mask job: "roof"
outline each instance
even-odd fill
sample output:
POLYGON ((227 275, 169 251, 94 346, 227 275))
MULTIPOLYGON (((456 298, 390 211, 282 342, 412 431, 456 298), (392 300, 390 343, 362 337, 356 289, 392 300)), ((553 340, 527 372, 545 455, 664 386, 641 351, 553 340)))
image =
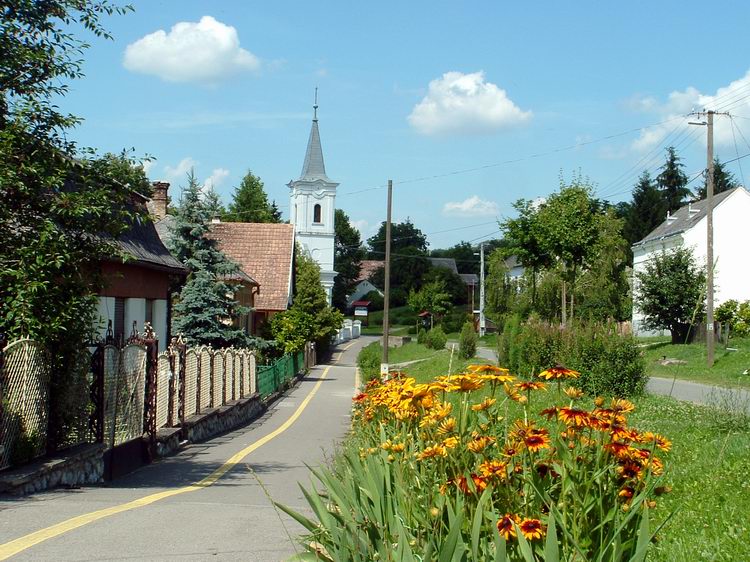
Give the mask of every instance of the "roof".
POLYGON ((128 255, 135 260, 128 263, 176 274, 186 274, 187 270, 180 262, 171 255, 159 236, 153 222, 148 221, 137 221, 117 239, 118 246, 128 255))
POLYGON ((427 260, 429 260, 433 267, 437 267, 447 269, 451 271, 455 274, 458 274, 455 258, 437 258, 431 257, 427 260))
POLYGON ((351 303, 351 306, 358 307, 366 307, 370 305, 372 301, 364 300, 359 300, 351 303))
POLYGON ((260 285, 260 290, 255 299, 256 310, 280 311, 286 310, 291 298, 291 285, 295 239, 294 234, 294 225, 286 224, 256 223, 222 223, 211 224, 209 236, 217 241, 219 249, 239 265, 242 270, 250 274, 260 285))
POLYGON ((326 174, 318 126, 317 113, 313 120, 311 129, 305 158, 301 174, 299 179, 306 181, 313 181, 321 179, 325 181, 330 181, 326 174))
MULTIPOLYGON (((676 235, 684 232, 694 227, 706 216, 707 210, 707 200, 703 199, 681 207, 640 241, 636 242, 633 246, 641 245, 653 240, 657 240, 676 235)), ((737 187, 720 193, 714 196, 713 201, 714 208, 738 190, 745 190, 741 187, 737 187)))
POLYGON ((359 275, 356 281, 358 282, 362 281, 367 280, 379 269, 385 267, 385 262, 382 260, 361 260, 361 267, 359 275))
POLYGON ((517 255, 513 254, 504 260, 504 264, 506 268, 510 270, 516 267, 522 266, 522 265, 519 260, 517 255))
POLYGON ((162 241, 165 246, 168 248, 172 238, 172 228, 175 218, 171 215, 167 215, 162 218, 154 223, 157 232, 159 237, 162 241))
POLYGON ((476 274, 471 273, 467 274, 458 274, 467 286, 477 285, 479 280, 478 276, 476 274))

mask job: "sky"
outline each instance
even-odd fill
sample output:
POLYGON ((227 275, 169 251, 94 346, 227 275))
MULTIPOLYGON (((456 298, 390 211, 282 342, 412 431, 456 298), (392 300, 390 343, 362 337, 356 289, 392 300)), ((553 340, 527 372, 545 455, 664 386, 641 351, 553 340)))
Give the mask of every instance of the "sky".
MULTIPOLYGON (((165 0, 131 0, 135 13, 105 19, 114 41, 90 37, 82 77, 59 106, 85 119, 71 135, 81 145, 110 153, 133 148, 136 155, 154 158, 146 166, 150 179, 171 181, 170 195, 176 198, 190 168, 226 202, 248 169, 262 178, 268 193, 288 219, 289 181, 299 177, 310 130, 314 90, 318 88, 319 126, 328 177, 339 183, 336 202, 366 239, 375 233, 386 212, 386 181, 394 181, 393 219, 409 219, 428 236, 431 248, 445 248, 463 240, 475 242, 499 236, 498 222, 513 216, 513 201, 546 197, 578 173, 590 179, 598 196, 614 202, 626 200, 643 169, 657 175, 667 146, 675 146, 695 189, 706 164, 706 127, 689 125, 689 112, 710 109, 730 112, 731 116, 716 116, 716 154, 723 162, 750 154, 750 53, 746 39, 750 2, 714 2, 711 7, 691 1, 567 2, 432 1, 328 2, 165 0)), ((727 164, 740 183, 750 176, 750 157, 727 164)))

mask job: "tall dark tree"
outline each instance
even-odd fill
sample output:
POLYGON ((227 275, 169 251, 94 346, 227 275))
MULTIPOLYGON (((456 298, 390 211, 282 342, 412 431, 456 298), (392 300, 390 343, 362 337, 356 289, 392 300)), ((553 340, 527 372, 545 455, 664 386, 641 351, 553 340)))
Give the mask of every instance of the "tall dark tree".
MULTIPOLYGON (((427 237, 407 218, 403 223, 393 223, 391 226, 391 252, 396 253, 401 252, 407 248, 412 248, 421 254, 426 255, 428 247, 427 237)), ((368 239, 368 245, 370 248, 370 259, 384 259, 386 238, 386 223, 383 221, 376 235, 368 239)))
POLYGON ((349 218, 342 209, 336 209, 334 223, 335 238, 334 257, 334 270, 338 273, 334 281, 332 300, 334 306, 344 312, 347 303, 346 299, 353 291, 360 274, 361 262, 366 253, 362 246, 359 231, 351 225, 349 218))
POLYGON ((632 200, 627 206, 624 216, 623 236, 631 245, 641 240, 665 219, 666 205, 661 193, 652 180, 647 170, 641 174, 633 191, 632 200))
MULTIPOLYGON (((423 283, 424 276, 431 269, 431 265, 424 253, 413 247, 406 247, 391 255, 391 276, 390 280, 391 292, 390 302, 392 306, 400 306, 404 304, 408 295, 411 290, 419 290, 423 283)), ((384 288, 384 268, 380 268, 370 276, 370 280, 376 287, 384 288)))
MULTIPOLYGON (((717 156, 714 160, 714 195, 734 188, 740 185, 739 183, 734 177, 732 173, 728 171, 723 163, 721 163, 717 156)), ((707 195, 707 179, 704 175, 704 181, 702 186, 698 189, 697 193, 698 199, 704 199, 707 195)))
POLYGON ((232 201, 229 206, 229 211, 225 217, 226 221, 233 222, 274 223, 280 222, 280 214, 274 204, 270 204, 261 179, 249 170, 242 180, 239 186, 235 188, 232 201))
POLYGON ((687 186, 688 179, 683 170, 684 166, 677 155, 674 146, 667 148, 667 156, 666 161, 656 179, 657 185, 660 191, 667 211, 671 213, 675 211, 681 207, 685 199, 691 197, 692 193, 687 186))
POLYGON ((179 300, 175 306, 172 321, 173 332, 183 334, 190 344, 209 344, 215 347, 225 347, 231 345, 244 345, 251 343, 245 333, 231 325, 233 319, 247 312, 245 308, 238 305, 233 297, 236 288, 226 280, 239 271, 238 266, 227 258, 216 246, 216 242, 207 236, 212 215, 211 210, 202 197, 201 188, 192 172, 188 176, 188 184, 184 191, 172 225, 171 250, 174 256, 190 270, 187 280, 180 293, 179 300))
POLYGON ((435 249, 430 252, 431 257, 436 257, 453 258, 456 262, 457 268, 460 273, 470 273, 479 274, 479 259, 474 255, 475 249, 470 242, 462 241, 449 248, 445 249, 435 249))

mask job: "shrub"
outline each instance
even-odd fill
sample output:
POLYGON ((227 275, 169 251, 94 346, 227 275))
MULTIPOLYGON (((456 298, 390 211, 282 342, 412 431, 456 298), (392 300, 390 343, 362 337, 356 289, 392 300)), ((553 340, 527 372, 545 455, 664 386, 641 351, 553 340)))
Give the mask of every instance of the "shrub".
POLYGON ((383 310, 384 306, 384 297, 377 291, 371 291, 364 295, 361 300, 369 301, 371 303, 369 307, 370 312, 383 310))
POLYGON ((427 331, 426 342, 427 347, 437 350, 441 350, 445 348, 447 341, 447 336, 439 325, 428 332, 427 331))
POLYGON ((728 325, 731 331, 736 335, 742 337, 750 335, 750 301, 745 301, 741 303, 735 300, 731 299, 721 304, 716 310, 715 319, 723 324, 728 325))
POLYGON ((446 333, 456 333, 460 331, 465 322, 469 321, 469 316, 465 311, 458 309, 453 309, 441 320, 441 326, 446 333))
POLYGON ((380 374, 380 367, 383 351, 382 345, 378 342, 374 342, 361 349, 357 358, 357 363, 360 370, 361 377, 364 382, 379 378, 380 374))
POLYGON ((463 326, 461 330, 459 344, 459 356, 465 359, 473 358, 476 353, 477 345, 477 335, 474 328, 473 322, 466 322, 463 326))
POLYGON ((423 345, 427 346, 428 336, 428 331, 422 328, 421 327, 418 331, 417 336, 417 343, 423 345))
POLYGON ((521 318, 519 314, 512 314, 504 318, 502 333, 498 335, 498 356, 500 364, 512 369, 516 369, 514 363, 511 359, 512 346, 515 345, 520 328, 521 318))

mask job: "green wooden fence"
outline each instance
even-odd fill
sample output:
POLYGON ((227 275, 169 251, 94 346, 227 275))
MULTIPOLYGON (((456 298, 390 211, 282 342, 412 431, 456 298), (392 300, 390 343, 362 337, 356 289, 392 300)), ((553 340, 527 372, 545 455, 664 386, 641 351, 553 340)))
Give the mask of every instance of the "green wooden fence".
POLYGON ((304 356, 304 352, 299 352, 295 354, 287 354, 271 365, 263 366, 259 365, 256 370, 257 382, 257 390, 263 399, 264 398, 277 391, 297 374, 303 371, 305 367, 304 356))

